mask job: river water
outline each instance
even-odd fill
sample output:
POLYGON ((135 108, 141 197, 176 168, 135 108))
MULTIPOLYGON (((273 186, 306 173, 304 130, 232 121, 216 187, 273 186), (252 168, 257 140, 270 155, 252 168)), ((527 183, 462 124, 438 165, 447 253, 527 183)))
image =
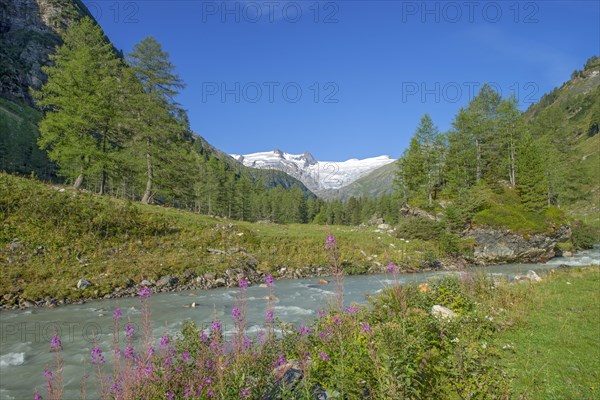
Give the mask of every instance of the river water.
MULTIPOLYGON (((89 352, 95 340, 108 356, 111 346, 113 325, 112 312, 116 306, 122 309, 124 321, 138 322, 140 314, 139 298, 101 300, 80 305, 68 305, 53 309, 34 309, 23 311, 1 311, 0 316, 0 399, 31 399, 35 387, 44 392, 43 367, 53 364, 53 354, 49 350, 49 341, 55 331, 60 334, 63 346, 65 388, 64 399, 79 399, 79 388, 82 377, 89 368, 89 352)), ((167 332, 173 335, 180 330, 183 320, 191 319, 199 326, 208 326, 214 315, 223 321, 225 331, 233 328, 230 317, 232 304, 236 294, 236 289, 195 290, 154 295, 150 300, 154 333, 157 338, 167 332), (197 303, 195 308, 185 307, 193 302, 197 303)), ((334 284, 320 285, 317 278, 277 281, 274 290, 278 299, 275 305, 275 316, 282 321, 296 324, 309 321, 314 318, 318 310, 323 309, 334 295, 334 284)), ((600 245, 591 250, 581 252, 570 258, 555 258, 544 264, 513 264, 495 265, 476 268, 487 273, 504 275, 510 278, 517 274, 524 274, 529 270, 542 272, 564 264, 572 266, 600 265, 600 245)), ((393 282, 392 277, 384 275, 346 276, 344 282, 346 303, 365 303, 367 295, 376 293, 393 282)), ((264 318, 267 290, 257 285, 247 289, 249 332, 257 332, 264 318)), ((425 281, 453 272, 426 272, 398 276, 402 284, 425 281)))

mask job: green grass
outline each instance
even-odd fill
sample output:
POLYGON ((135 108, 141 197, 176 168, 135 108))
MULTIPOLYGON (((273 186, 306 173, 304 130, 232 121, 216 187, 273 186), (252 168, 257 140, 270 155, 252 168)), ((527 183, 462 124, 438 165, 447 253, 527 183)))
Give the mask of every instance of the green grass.
POLYGON ((596 267, 583 270, 557 274, 543 283, 535 286, 522 322, 517 328, 506 331, 500 340, 513 345, 514 351, 505 358, 504 362, 510 373, 515 377, 513 383, 514 398, 549 400, 550 399, 596 399, 600 397, 600 269, 596 267))
POLYGON ((59 299, 102 296, 125 284, 127 278, 139 283, 143 279, 155 279, 168 273, 180 277, 188 270, 200 275, 209 271, 222 271, 229 268, 248 268, 248 264, 256 264, 257 270, 273 272, 284 266, 289 270, 327 266, 327 256, 324 250, 325 237, 332 233, 338 238, 342 257, 348 273, 365 272, 377 262, 386 265, 389 261, 416 268, 431 250, 432 245, 418 240, 407 243, 386 234, 340 226, 260 224, 213 218, 177 209, 145 205, 118 199, 54 187, 32 180, 0 173, 0 258, 3 264, 0 274, 0 296, 20 287, 22 298, 38 300, 48 296, 59 299), (83 291, 75 290, 76 282, 83 276, 95 285, 83 291), (210 253, 209 249, 226 250, 240 248, 245 251, 227 255, 210 253))

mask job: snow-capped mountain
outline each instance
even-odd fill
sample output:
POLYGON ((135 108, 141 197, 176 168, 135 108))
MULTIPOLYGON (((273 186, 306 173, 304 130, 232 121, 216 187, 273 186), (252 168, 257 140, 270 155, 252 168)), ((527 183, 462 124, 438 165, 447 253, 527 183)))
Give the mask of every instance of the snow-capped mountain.
POLYGON ((262 152, 243 155, 231 154, 229 155, 248 167, 263 169, 271 169, 283 171, 296 178, 316 194, 333 189, 339 189, 350 184, 374 170, 396 161, 387 155, 363 159, 351 159, 343 162, 325 161, 318 161, 308 152, 301 154, 291 154, 276 150, 268 152, 262 152))

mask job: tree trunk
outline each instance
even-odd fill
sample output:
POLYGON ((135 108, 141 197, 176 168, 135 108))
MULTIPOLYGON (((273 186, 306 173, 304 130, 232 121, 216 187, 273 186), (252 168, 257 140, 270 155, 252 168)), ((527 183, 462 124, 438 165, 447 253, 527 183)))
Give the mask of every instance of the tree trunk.
MULTIPOLYGON (((152 200, 153 173, 152 161, 150 153, 149 148, 146 154, 147 168, 147 182, 145 191, 142 199, 142 203, 146 204, 150 204, 152 200)), ((150 140, 148 137, 147 143, 148 149, 150 146, 150 140)))
POLYGON ((73 185, 74 189, 79 190, 82 184, 84 179, 84 175, 82 173, 80 174, 79 174, 75 181, 73 185))
POLYGON ((481 176, 481 151, 480 144, 479 140, 476 140, 476 183, 480 182, 481 176))
MULTIPOLYGON (((101 180, 99 193, 100 195, 104 195, 106 191, 106 179, 107 181, 106 165, 104 162, 102 165, 101 180)), ((105 132, 102 144, 102 150, 104 155, 106 155, 106 134, 105 132)))
POLYGON ((510 138, 510 152, 509 156, 510 160, 510 167, 509 176, 511 187, 514 188, 516 187, 516 176, 515 169, 516 171, 515 163, 516 165, 515 155, 515 151, 514 144, 512 136, 512 132, 511 131, 510 138))

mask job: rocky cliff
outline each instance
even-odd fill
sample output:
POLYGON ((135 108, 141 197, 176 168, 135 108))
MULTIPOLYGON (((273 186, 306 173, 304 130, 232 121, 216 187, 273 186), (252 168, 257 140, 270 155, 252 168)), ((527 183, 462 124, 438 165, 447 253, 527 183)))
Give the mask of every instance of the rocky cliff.
POLYGON ((518 262, 544 262, 555 256, 555 248, 558 243, 567 241, 571 236, 571 228, 568 226, 562 226, 553 232, 545 234, 538 233, 534 234, 524 234, 516 233, 506 230, 499 230, 488 228, 476 228, 469 232, 466 237, 472 239, 476 242, 474 250, 474 262, 489 264, 495 263, 518 262))
POLYGON ((34 105, 28 87, 39 88, 45 80, 45 74, 41 71, 42 66, 49 62, 48 57, 54 50, 55 46, 61 43, 59 32, 75 20, 83 16, 90 15, 84 4, 79 0, 1 0, 0 5, 0 96, 15 101, 23 101, 30 105, 34 105))

